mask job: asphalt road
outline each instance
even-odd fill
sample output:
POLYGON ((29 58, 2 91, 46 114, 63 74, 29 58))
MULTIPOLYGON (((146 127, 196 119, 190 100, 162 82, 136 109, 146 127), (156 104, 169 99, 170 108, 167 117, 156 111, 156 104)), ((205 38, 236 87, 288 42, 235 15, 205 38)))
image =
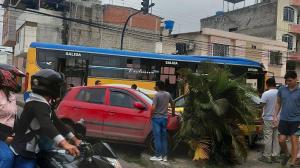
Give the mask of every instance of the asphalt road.
MULTIPOLYGON (((145 160, 147 159, 148 155, 143 154, 145 148, 141 147, 124 144, 111 144, 112 148, 116 152, 120 159, 119 159, 123 167, 124 168, 144 168, 149 167, 146 161, 145 160), (141 157, 142 153, 144 157, 141 157)), ((240 165, 235 166, 235 168, 282 168, 282 167, 279 163, 273 164, 269 164, 261 162, 257 160, 261 155, 261 150, 262 152, 263 145, 259 144, 254 147, 255 148, 249 150, 248 158, 247 158, 246 162, 240 165)), ((189 168, 196 167, 194 162, 193 162, 191 157, 189 157, 187 151, 178 150, 170 156, 169 163, 171 163, 171 167, 181 168, 187 167, 189 168)), ((22 107, 19 106, 19 110, 22 110, 22 107)), ((170 167, 168 166, 162 166, 165 167, 170 167)))

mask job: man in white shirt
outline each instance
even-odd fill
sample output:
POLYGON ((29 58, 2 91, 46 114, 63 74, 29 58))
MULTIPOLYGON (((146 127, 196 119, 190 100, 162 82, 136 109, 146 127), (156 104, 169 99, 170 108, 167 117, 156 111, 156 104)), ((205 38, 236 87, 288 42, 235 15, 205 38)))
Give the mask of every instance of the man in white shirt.
POLYGON ((268 90, 264 92, 261 98, 261 103, 263 106, 263 112, 262 116, 264 123, 264 127, 263 131, 264 135, 264 146, 265 144, 263 155, 261 158, 259 158, 260 161, 269 163, 278 162, 279 155, 280 153, 280 149, 278 139, 278 131, 277 126, 273 124, 273 113, 275 108, 278 90, 276 88, 276 83, 274 78, 271 78, 266 81, 267 89, 268 90))

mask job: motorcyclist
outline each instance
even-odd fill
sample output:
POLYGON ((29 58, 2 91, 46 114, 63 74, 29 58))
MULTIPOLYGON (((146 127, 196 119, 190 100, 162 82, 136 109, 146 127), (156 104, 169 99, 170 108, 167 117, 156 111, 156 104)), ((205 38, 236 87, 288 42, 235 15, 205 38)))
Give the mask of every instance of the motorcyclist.
POLYGON ((17 112, 16 97, 15 93, 17 93, 21 91, 21 87, 17 82, 17 77, 23 77, 26 75, 25 74, 15 67, 10 65, 4 64, 0 64, 0 151, 1 149, 0 156, 0 168, 5 167, 12 167, 13 163, 14 156, 12 152, 9 148, 9 144, 12 142, 13 138, 13 127, 15 119, 15 116, 17 112))
POLYGON ((35 168, 36 164, 36 158, 39 151, 39 141, 41 137, 47 137, 54 141, 57 146, 62 148, 66 150, 69 154, 75 156, 79 156, 79 151, 77 147, 81 141, 75 137, 73 133, 69 131, 62 121, 58 119, 55 113, 51 107, 55 99, 59 97, 61 93, 61 89, 64 83, 63 76, 57 72, 53 70, 47 69, 43 69, 38 72, 31 77, 31 86, 32 92, 29 99, 26 103, 22 112, 17 112, 17 117, 14 128, 15 133, 15 137, 11 145, 11 148, 15 155, 15 159, 14 168, 35 168), (72 141, 74 145, 70 144, 64 137, 72 141))

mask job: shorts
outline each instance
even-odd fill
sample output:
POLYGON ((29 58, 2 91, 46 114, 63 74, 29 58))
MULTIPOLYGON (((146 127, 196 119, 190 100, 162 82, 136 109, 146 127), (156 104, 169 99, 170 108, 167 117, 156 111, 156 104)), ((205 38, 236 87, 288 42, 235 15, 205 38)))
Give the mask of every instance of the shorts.
POLYGON ((278 128, 278 130, 281 136, 282 135, 290 136, 293 135, 298 135, 295 133, 300 130, 299 125, 300 125, 300 121, 288 121, 280 120, 278 128))

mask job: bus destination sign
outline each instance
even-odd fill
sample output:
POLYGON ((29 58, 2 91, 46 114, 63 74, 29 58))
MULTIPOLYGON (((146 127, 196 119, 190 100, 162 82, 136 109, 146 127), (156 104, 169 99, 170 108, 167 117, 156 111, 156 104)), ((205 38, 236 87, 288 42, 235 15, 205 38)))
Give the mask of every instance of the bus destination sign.
POLYGON ((176 61, 165 61, 165 64, 168 65, 178 65, 178 62, 176 61))
POLYGON ((77 57, 81 57, 82 56, 81 53, 73 52, 66 52, 65 55, 68 56, 77 57))

